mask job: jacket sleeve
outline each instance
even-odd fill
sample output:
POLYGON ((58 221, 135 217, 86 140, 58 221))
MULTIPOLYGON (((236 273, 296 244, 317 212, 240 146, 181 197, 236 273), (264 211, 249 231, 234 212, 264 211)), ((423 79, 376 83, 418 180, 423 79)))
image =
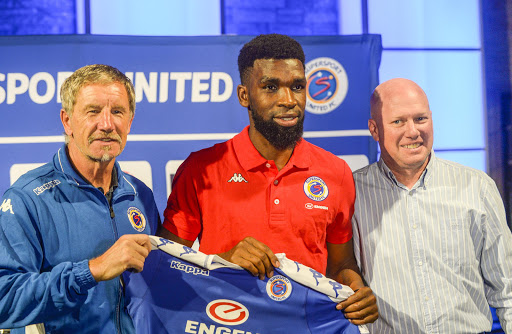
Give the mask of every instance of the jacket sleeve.
POLYGON ((484 280, 486 296, 490 305, 495 308, 501 324, 506 333, 512 333, 512 234, 506 222, 506 218, 504 206, 495 183, 489 178, 488 182, 482 197, 483 201, 483 223, 485 234, 481 257, 481 269, 484 280))
POLYGON ((22 190, 11 188, 3 195, 0 211, 0 328, 13 328, 48 321, 78 308, 85 302, 89 289, 97 284, 90 272, 87 259, 76 263, 64 262, 55 266, 49 271, 41 272, 44 265, 44 250, 41 233, 38 222, 38 212, 36 203, 22 190))

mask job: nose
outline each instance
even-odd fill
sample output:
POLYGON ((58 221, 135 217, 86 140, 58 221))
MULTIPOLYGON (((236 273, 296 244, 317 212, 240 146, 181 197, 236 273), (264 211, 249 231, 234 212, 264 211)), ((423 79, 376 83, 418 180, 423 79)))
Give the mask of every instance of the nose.
POLYGON ((415 138, 419 136, 420 135, 420 131, 418 130, 417 126, 414 121, 409 121, 408 123, 407 121, 406 135, 411 138, 415 138))
POLYGON ((291 109, 295 107, 297 103, 294 97, 294 95, 291 89, 287 87, 285 87, 281 89, 281 90, 279 98, 279 106, 282 106, 291 109))
POLYGON ((114 126, 112 116, 110 109, 107 108, 101 112, 101 115, 98 124, 98 129, 107 132, 111 132, 114 130, 114 126))

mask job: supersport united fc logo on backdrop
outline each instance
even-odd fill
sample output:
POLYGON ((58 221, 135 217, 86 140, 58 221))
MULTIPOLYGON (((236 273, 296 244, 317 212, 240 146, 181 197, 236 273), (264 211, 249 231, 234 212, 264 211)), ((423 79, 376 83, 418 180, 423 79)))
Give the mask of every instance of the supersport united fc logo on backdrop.
POLYGON ((323 114, 331 112, 341 104, 345 98, 348 90, 348 78, 344 67, 334 59, 326 57, 321 57, 308 62, 305 67, 307 82, 307 99, 306 110, 315 114, 323 114))

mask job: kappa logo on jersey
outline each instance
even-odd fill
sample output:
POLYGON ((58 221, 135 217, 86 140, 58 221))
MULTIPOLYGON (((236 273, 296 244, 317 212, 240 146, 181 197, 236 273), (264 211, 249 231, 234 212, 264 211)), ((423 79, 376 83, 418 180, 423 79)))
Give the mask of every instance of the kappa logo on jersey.
POLYGON ((235 173, 234 174, 228 182, 238 182, 236 183, 243 182, 249 182, 241 175, 243 174, 237 173, 239 174, 235 173))
POLYGON ((185 264, 181 262, 177 261, 171 261, 170 266, 170 268, 175 269, 182 271, 186 273, 191 273, 194 275, 198 275, 209 276, 209 270, 200 268, 195 266, 185 264))
POLYGON ((239 325, 243 323, 248 319, 249 315, 249 310, 242 304, 232 300, 222 299, 218 299, 209 303, 206 308, 206 312, 209 318, 218 323, 226 325, 239 325))
MULTIPOLYGON (((327 198, 328 194, 328 188, 325 182, 321 178, 314 176, 307 178, 304 184, 304 191, 307 197, 315 201, 321 201, 327 198)), ((306 208, 310 208, 307 205, 306 208)))
POLYGON ((307 95, 308 99, 306 107, 306 110, 315 114, 324 114, 333 111, 342 103, 346 96, 348 89, 348 78, 345 70, 341 64, 334 59, 326 57, 321 57, 310 61, 306 64, 305 68, 307 80, 307 95))
POLYGON ((12 214, 14 214, 10 199, 4 199, 0 207, 0 211, 2 212, 6 212, 8 211, 12 214))
POLYGON ((133 228, 139 232, 145 231, 144 230, 146 226, 146 219, 142 213, 138 208, 134 207, 131 207, 127 210, 127 214, 131 224, 133 228))
POLYGON ((287 299, 291 294, 292 290, 292 286, 290 281, 285 277, 281 275, 276 275, 272 277, 267 281, 266 289, 267 295, 272 299, 279 302, 287 299))
POLYGON ((53 180, 46 183, 41 186, 34 189, 33 190, 35 194, 39 196, 42 193, 46 190, 53 188, 61 183, 60 181, 56 179, 57 180, 53 180))

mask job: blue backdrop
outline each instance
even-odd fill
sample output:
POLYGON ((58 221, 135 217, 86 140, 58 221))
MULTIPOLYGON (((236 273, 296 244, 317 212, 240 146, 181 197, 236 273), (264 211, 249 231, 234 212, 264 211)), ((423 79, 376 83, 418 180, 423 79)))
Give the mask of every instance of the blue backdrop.
MULTIPOLYGON (((132 78, 136 89, 137 103, 135 118, 125 151, 119 158, 124 169, 142 179, 153 189, 160 211, 164 208, 170 188, 170 181, 176 168, 191 152, 230 138, 248 124, 247 110, 239 105, 236 95, 236 87, 240 82, 237 67, 238 53, 243 44, 250 40, 250 36, 178 37, 71 36, 32 36, 0 37, 0 117, 3 131, 0 137, 0 193, 4 192, 20 173, 50 159, 63 142, 63 130, 59 116, 61 106, 58 92, 63 80, 79 67, 89 64, 100 63, 115 66, 132 78)), ((369 96, 378 83, 378 71, 382 49, 380 35, 330 36, 295 37, 303 45, 306 55, 306 73, 308 80, 308 102, 304 135, 309 141, 345 158, 353 169, 376 160, 376 145, 367 132, 367 120, 369 116, 369 96)))

